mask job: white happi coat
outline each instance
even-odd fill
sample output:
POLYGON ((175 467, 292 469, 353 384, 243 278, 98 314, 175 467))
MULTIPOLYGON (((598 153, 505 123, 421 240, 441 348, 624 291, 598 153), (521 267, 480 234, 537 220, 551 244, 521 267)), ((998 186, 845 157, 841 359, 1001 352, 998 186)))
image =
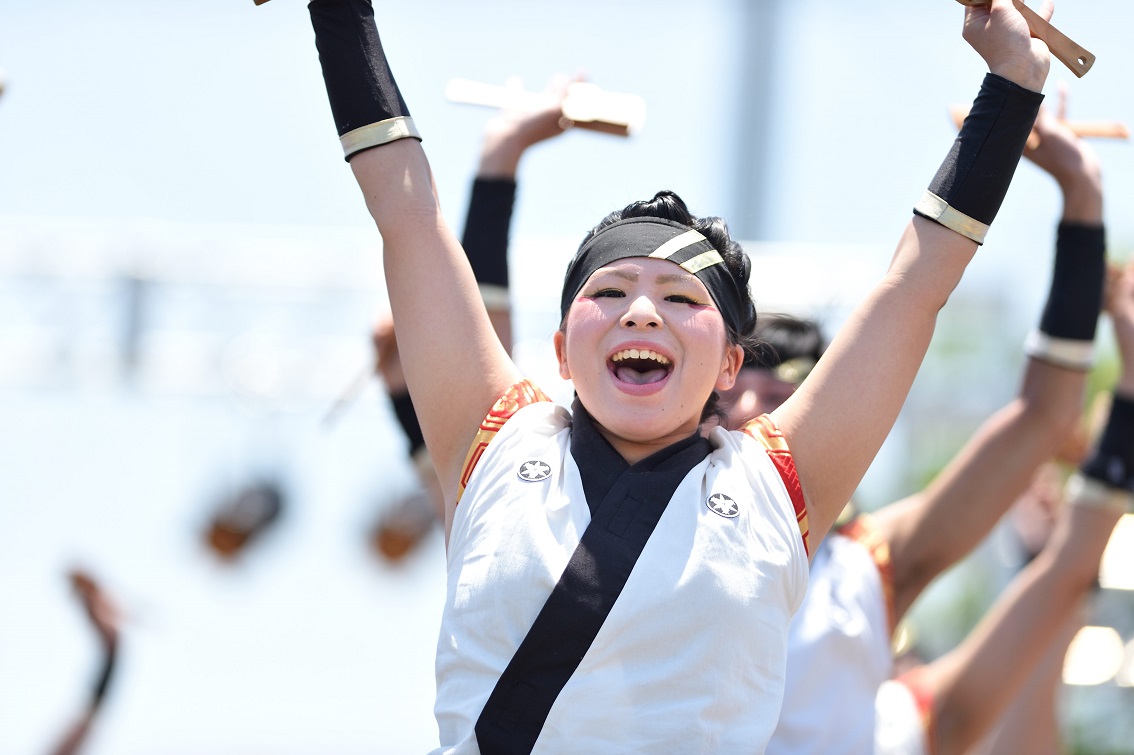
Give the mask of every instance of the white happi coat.
MULTIPOLYGON (((715 430, 709 438, 714 450, 687 474, 672 497, 611 612, 579 666, 553 704, 534 752, 762 752, 779 716, 785 678, 788 626, 805 593, 808 577, 801 496, 786 446, 776 457, 765 448, 760 424, 752 433, 715 430)), ((436 713, 443 753, 477 753, 474 726, 487 698, 563 572, 591 516, 570 444, 572 417, 567 410, 544 401, 519 408, 480 452, 454 517, 448 548, 448 588, 438 647, 436 713)))

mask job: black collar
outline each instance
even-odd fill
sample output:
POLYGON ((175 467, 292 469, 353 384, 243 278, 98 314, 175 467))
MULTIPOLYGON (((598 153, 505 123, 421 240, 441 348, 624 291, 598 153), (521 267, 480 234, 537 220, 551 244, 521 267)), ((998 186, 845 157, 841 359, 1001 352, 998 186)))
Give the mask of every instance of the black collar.
MULTIPOLYGON (((710 453, 712 448, 708 440, 697 432, 662 449, 633 465, 626 461, 597 429, 592 418, 576 397, 572 405, 572 424, 571 453, 579 469, 587 502, 593 516, 597 508, 621 476, 627 472, 644 475, 683 469, 682 476, 693 466, 710 453)), ((648 476, 639 479, 643 485, 650 481, 648 476)))

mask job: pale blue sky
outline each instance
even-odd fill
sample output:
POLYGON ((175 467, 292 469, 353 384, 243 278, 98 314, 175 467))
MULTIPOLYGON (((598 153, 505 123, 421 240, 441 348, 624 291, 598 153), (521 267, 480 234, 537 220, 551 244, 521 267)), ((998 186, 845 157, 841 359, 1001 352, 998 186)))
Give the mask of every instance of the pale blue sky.
MULTIPOLYGON (((87 558, 102 567, 136 614, 118 688, 91 753, 422 752, 432 741, 432 654, 443 579, 441 545, 435 540, 403 570, 377 569, 350 538, 367 514, 355 501, 374 491, 368 456, 397 455, 396 441, 372 437, 372 425, 389 419, 375 396, 329 438, 313 429, 324 404, 314 400, 273 419, 245 423, 228 405, 0 389, 0 457, 23 461, 0 474, 0 676, 20 684, 0 683, 0 755, 41 751, 78 706, 94 653, 58 575, 70 558, 87 558), (288 437, 271 463, 295 466, 301 506, 291 527, 235 577, 211 566, 176 536, 194 522, 210 484, 201 478, 236 457, 268 438, 288 437), (148 439, 154 411, 180 435, 148 439)), ((629 141, 578 132, 531 154, 523 166, 515 237, 573 239, 610 210, 662 188, 676 189, 698 213, 724 215, 748 238, 777 242, 850 243, 880 272, 909 213, 951 143, 948 106, 969 101, 979 85, 984 65, 960 38, 962 8, 951 0, 856 3, 804 0, 778 3, 772 46, 758 70, 740 71, 741 60, 761 60, 744 25, 743 1, 637 2, 423 1, 379 6, 380 25, 397 76, 427 144, 448 217, 458 226, 485 111, 444 102, 444 82, 457 76, 499 83, 514 75, 537 89, 554 73, 583 70, 602 87, 643 95, 649 108, 644 132, 629 141), (767 149, 741 149, 757 133, 767 149)), ((10 267, 57 229, 90 227, 127 245, 166 234, 172 249, 185 237, 301 238, 308 249, 329 238, 376 239, 335 137, 302 1, 173 3, 7 2, 0 12, 0 65, 8 79, 0 103, 0 260, 10 267)), ((1058 202, 1050 181, 1026 164, 965 284, 1002 292, 1012 311, 1029 311, 1042 296, 1058 202)), ((1055 23, 1099 56, 1095 69, 1081 81, 1054 62, 1048 92, 1060 81, 1071 85, 1071 119, 1134 121, 1134 49, 1127 38, 1134 11, 1126 0, 1062 0, 1055 23)), ((1112 247, 1134 248, 1134 147, 1101 143, 1112 247)), ((232 261, 229 243, 193 244, 199 269, 220 269, 232 261)), ((790 285, 757 279, 756 300, 775 300, 790 285)), ((394 470, 384 484, 405 487, 409 472, 394 470)), ((274 265, 270 249, 256 258, 274 265)))

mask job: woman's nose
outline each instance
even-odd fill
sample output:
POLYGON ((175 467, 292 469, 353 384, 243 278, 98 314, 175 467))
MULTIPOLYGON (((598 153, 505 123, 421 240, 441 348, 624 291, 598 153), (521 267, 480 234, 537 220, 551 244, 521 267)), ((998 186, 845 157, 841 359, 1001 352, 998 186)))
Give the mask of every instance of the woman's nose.
POLYGON ((662 324, 662 320, 653 302, 648 296, 643 295, 635 298, 631 301, 622 319, 622 326, 627 327, 659 328, 662 324))

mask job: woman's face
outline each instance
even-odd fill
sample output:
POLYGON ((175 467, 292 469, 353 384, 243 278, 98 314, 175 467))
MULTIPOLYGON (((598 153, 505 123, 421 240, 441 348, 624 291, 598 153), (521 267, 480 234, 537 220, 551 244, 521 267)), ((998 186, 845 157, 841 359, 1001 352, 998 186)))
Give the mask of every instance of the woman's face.
POLYGON ((561 376, 572 381, 581 401, 607 435, 633 444, 645 444, 661 448, 696 431, 702 409, 712 391, 731 388, 743 359, 740 347, 728 343, 724 321, 702 281, 670 261, 642 257, 626 258, 594 272, 570 307, 563 331, 556 333, 555 345, 561 376))
POLYGON ((737 429, 762 414, 770 413, 786 401, 796 390, 797 384, 779 379, 774 371, 766 368, 746 367, 741 370, 731 389, 721 393, 720 404, 728 416, 730 429, 737 429))

